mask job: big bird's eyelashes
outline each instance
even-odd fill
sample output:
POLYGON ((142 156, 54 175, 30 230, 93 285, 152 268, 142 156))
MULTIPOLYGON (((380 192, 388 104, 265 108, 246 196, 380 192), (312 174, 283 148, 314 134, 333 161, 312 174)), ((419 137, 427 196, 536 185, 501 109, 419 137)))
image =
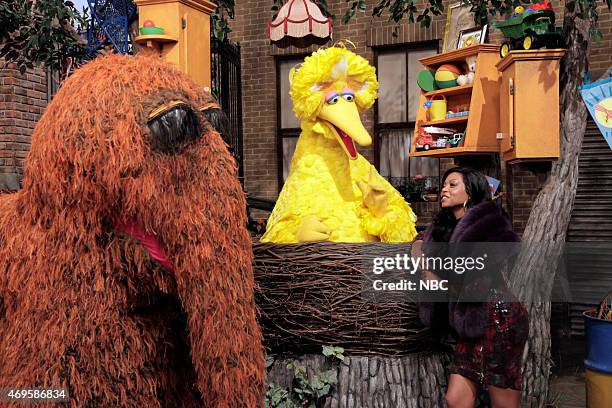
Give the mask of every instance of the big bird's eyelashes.
POLYGON ((337 93, 338 92, 331 91, 326 94, 325 99, 326 103, 330 105, 333 105, 337 103, 341 97, 348 102, 353 102, 355 98, 354 92, 352 90, 348 89, 344 89, 341 94, 337 93))
POLYGON ((147 123, 150 130, 152 148, 157 151, 167 154, 172 154, 180 152, 182 148, 201 137, 202 132, 200 120, 190 105, 181 101, 173 101, 156 109, 149 115, 147 123))

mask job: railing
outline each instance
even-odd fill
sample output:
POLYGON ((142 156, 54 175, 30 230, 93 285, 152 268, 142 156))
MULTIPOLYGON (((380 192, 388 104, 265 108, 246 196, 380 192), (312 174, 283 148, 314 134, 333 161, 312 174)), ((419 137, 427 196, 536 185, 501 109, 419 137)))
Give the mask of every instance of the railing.
POLYGON ((428 193, 435 194, 439 192, 439 177, 435 176, 418 176, 414 177, 385 177, 393 187, 397 189, 407 201, 411 202, 418 201, 424 201, 423 195, 428 193))
POLYGON ((89 53, 94 54, 106 45, 110 45, 116 52, 125 54, 131 51, 130 37, 128 27, 130 23, 136 16, 137 8, 132 0, 88 0, 89 9, 91 14, 90 26, 88 27, 87 36, 89 53))
POLYGON ((242 181, 244 172, 243 167, 243 139, 242 116, 241 71, 240 48, 240 44, 234 44, 227 40, 221 41, 215 38, 211 38, 211 72, 212 86, 211 91, 217 99, 230 122, 231 131, 232 135, 224 135, 225 141, 229 146, 230 151, 238 163, 239 176, 242 181))

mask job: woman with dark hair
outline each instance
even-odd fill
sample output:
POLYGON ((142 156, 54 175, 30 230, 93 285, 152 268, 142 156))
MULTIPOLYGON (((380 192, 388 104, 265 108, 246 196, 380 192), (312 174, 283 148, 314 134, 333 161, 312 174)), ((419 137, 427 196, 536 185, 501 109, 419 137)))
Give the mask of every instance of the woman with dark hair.
MULTIPOLYGON (((513 300, 503 278, 502 268, 507 254, 498 257, 482 271, 474 269, 459 275, 451 271, 444 279, 448 279, 448 303, 420 302, 418 315, 426 326, 446 326, 457 339, 446 398, 449 407, 474 407, 479 388, 488 389, 493 408, 520 407, 521 369, 521 359, 528 332, 527 312, 521 304, 513 300)), ((512 230, 512 226, 508 216, 493 200, 490 187, 484 175, 470 168, 456 167, 447 171, 443 176, 440 203, 441 209, 425 233, 422 241, 415 242, 412 256, 438 256, 442 253, 453 256, 469 247, 471 252, 477 251, 479 244, 458 244, 463 243, 519 242, 519 238, 512 230)), ((443 271, 422 271, 422 279, 439 280, 443 271)))

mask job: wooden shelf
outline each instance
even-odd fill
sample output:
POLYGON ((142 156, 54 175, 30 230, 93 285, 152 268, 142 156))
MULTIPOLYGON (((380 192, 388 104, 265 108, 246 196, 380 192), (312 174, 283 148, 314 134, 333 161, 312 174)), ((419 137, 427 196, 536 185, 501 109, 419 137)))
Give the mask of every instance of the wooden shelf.
POLYGON ((471 92, 473 88, 473 84, 466 85, 447 88, 433 91, 425 93, 425 97, 429 97, 437 95, 452 96, 456 95, 467 94, 471 92))
POLYGON ((135 40, 138 44, 142 44, 146 45, 148 42, 167 43, 174 43, 178 42, 178 39, 167 35, 159 34, 153 34, 149 35, 141 35, 136 37, 135 40))
POLYGON ((465 123, 467 123, 469 116, 463 116, 459 117, 442 120, 434 121, 423 122, 419 125, 422 127, 429 126, 447 126, 465 123))
POLYGON ((516 50, 512 51, 502 60, 497 64, 497 68, 501 71, 505 70, 508 66, 517 61, 553 60, 559 60, 565 55, 565 49, 539 49, 537 50, 516 50))
POLYGON ((460 68, 466 66, 466 57, 476 57, 476 66, 474 74, 474 80, 472 84, 438 90, 421 94, 415 121, 415 137, 412 138, 411 157, 450 157, 466 155, 489 154, 499 152, 499 142, 495 136, 499 131, 499 93, 500 73, 495 66, 500 60, 498 45, 490 44, 481 44, 419 59, 425 69, 435 70, 441 65, 447 63, 454 64, 460 68), (464 132, 465 136, 461 147, 416 151, 416 135, 419 129, 428 126, 454 128, 459 132, 464 132), (435 95, 445 95, 448 104, 446 110, 453 111, 467 105, 468 115, 435 121, 427 121, 427 109, 423 105, 435 95))
POLYGON ((499 46, 494 44, 481 44, 456 50, 419 59, 422 64, 426 66, 439 65, 446 63, 459 62, 464 62, 466 57, 476 55, 483 52, 488 53, 499 53, 499 46))
POLYGON ((439 158, 444 157, 452 157, 465 155, 486 154, 494 153, 499 152, 499 147, 496 145, 488 147, 480 146, 475 148, 473 147, 461 147, 451 148, 437 149, 433 149, 426 151, 417 151, 410 154, 411 157, 435 157, 439 158))

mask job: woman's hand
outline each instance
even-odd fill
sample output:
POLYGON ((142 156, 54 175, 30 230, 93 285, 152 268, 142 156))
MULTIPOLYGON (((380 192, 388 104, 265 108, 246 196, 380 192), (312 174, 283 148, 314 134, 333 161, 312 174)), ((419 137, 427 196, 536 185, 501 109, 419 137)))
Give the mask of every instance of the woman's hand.
MULTIPOLYGON (((423 255, 422 251, 422 247, 423 241, 421 240, 417 240, 413 242, 411 250, 411 258, 418 258, 423 255)), ((440 277, 434 273, 426 270, 421 270, 421 278, 428 281, 432 280, 439 281, 440 277)))
POLYGON ((412 243, 411 252, 411 257, 413 258, 417 258, 421 256, 422 254, 422 247, 423 241, 421 240, 417 240, 412 243))

